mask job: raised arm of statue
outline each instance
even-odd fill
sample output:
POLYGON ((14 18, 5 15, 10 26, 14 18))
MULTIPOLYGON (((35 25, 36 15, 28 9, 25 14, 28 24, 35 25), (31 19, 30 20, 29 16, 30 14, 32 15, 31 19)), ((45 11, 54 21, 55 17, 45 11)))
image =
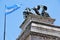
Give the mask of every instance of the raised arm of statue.
POLYGON ((38 10, 40 9, 40 5, 38 5, 37 8, 35 6, 33 9, 37 15, 41 15, 40 14, 38 10))

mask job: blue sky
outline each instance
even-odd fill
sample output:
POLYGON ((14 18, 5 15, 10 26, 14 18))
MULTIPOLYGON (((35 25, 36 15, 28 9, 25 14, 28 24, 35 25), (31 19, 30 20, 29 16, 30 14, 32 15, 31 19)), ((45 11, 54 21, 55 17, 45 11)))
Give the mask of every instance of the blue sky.
POLYGON ((22 7, 8 15, 7 16, 6 24, 7 22, 6 26, 7 24, 6 28, 7 26, 6 31, 6 40, 17 40, 15 39, 19 36, 17 35, 20 35, 21 31, 22 31, 19 27, 22 23, 24 20, 23 16, 23 12, 26 7, 33 8, 34 6, 41 5, 46 5, 48 7, 48 11, 47 11, 51 17, 56 19, 56 20, 54 24, 55 25, 59 25, 60 27, 60 0, 0 0, 0 40, 3 40, 3 33, 4 29, 3 31, 4 25, 4 21, 5 7, 5 3, 8 7, 11 6, 12 6, 16 4, 23 4, 20 6, 22 7))

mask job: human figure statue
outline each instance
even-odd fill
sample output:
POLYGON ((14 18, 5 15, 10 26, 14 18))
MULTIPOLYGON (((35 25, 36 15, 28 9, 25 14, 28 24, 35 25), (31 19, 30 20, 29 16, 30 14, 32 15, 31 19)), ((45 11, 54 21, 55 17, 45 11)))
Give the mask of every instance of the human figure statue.
POLYGON ((31 9, 30 8, 26 8, 24 12, 23 13, 24 17, 27 18, 27 15, 32 14, 31 9))
MULTIPOLYGON (((38 5, 38 6, 33 8, 33 9, 37 15, 40 15, 44 17, 50 17, 48 13, 45 11, 47 11, 47 7, 46 6, 42 6, 38 5), (39 12, 40 8, 42 8, 42 10, 41 15, 39 12)), ((34 14, 32 13, 30 8, 26 8, 24 12, 23 13, 23 14, 26 19, 29 14, 34 14)))
POLYGON ((41 15, 45 17, 50 17, 48 13, 45 11, 47 11, 47 7, 45 6, 43 6, 43 9, 41 15))
POLYGON ((38 5, 37 8, 35 6, 33 9, 37 15, 41 15, 40 14, 38 10, 40 9, 40 5, 38 5))

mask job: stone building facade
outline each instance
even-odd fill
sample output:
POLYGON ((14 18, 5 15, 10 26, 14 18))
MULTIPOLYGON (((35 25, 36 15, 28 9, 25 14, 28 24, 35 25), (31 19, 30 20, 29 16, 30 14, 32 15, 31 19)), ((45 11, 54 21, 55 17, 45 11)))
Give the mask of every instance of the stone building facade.
POLYGON ((50 18, 49 17, 45 18, 41 16, 33 14, 30 14, 29 16, 28 14, 28 18, 24 20, 25 21, 21 24, 20 28, 24 31, 21 33, 21 36, 20 34, 16 40, 60 40, 60 26, 56 26, 52 24, 54 21, 54 19, 50 18))

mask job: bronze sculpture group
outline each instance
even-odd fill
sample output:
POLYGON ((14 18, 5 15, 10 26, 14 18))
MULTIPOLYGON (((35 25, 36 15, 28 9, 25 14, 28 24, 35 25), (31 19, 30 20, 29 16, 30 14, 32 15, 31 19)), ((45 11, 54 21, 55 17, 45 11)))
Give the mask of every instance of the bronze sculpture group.
MULTIPOLYGON (((47 11, 47 7, 46 6, 42 6, 38 5, 38 6, 31 9, 35 11, 34 12, 38 15, 40 15, 44 17, 50 17, 48 13, 45 11, 47 11), (42 8, 42 12, 41 13, 39 12, 40 8, 42 8)), ((30 8, 26 8, 24 12, 23 11, 23 16, 24 14, 25 18, 27 18, 27 15, 32 14, 34 13, 32 13, 30 8)))

